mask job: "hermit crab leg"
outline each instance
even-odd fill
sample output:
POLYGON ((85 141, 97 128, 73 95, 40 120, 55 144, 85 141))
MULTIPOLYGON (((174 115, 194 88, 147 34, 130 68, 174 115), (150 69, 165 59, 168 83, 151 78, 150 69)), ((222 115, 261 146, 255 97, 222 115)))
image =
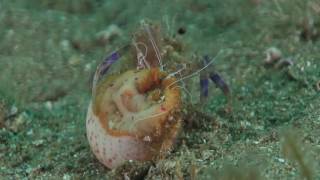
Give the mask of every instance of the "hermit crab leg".
MULTIPOLYGON (((213 70, 209 74, 209 76, 211 80, 218 88, 222 90, 226 97, 227 96, 229 95, 229 88, 227 84, 218 73, 213 70)), ((211 61, 209 61, 209 56, 205 55, 207 56, 204 56, 204 63, 207 64, 211 61)), ((205 88, 204 86, 203 88, 205 88)))
MULTIPOLYGON (((206 68, 205 70, 200 72, 200 101, 203 102, 207 99, 209 91, 209 84, 208 71, 206 68)), ((210 63, 209 56, 205 55, 207 56, 204 56, 203 61, 203 65, 206 66, 210 63)))
POLYGON ((120 54, 116 51, 117 52, 114 52, 104 60, 100 66, 99 71, 99 76, 102 76, 108 71, 112 64, 120 58, 120 54))
POLYGON ((96 86, 98 82, 101 78, 103 76, 107 73, 113 63, 120 59, 122 53, 126 51, 127 50, 129 46, 128 45, 118 50, 117 50, 113 52, 108 56, 99 64, 97 68, 93 79, 93 83, 92 90, 93 94, 94 94, 96 86))
POLYGON ((205 101, 205 100, 208 96, 209 79, 208 79, 207 75, 201 74, 200 75, 200 100, 201 102, 205 101))
POLYGON ((213 81, 217 87, 221 89, 225 96, 227 96, 231 93, 230 92, 228 85, 226 83, 218 73, 212 72, 212 74, 211 72, 209 76, 211 80, 212 81, 213 81))
MULTIPOLYGON (((200 102, 205 101, 205 100, 208 96, 209 79, 220 89, 221 89, 224 94, 224 95, 228 97, 230 93, 229 87, 227 84, 218 73, 213 70, 215 69, 212 69, 209 73, 208 70, 200 72, 200 92, 201 90, 200 98, 200 102)), ((209 56, 204 56, 203 61, 205 66, 209 66, 208 65, 210 62, 209 56)))

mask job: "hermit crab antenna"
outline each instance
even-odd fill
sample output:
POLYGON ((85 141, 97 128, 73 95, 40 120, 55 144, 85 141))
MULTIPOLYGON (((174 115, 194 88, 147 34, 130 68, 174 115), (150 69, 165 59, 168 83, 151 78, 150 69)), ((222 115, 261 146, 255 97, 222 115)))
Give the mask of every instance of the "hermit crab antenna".
POLYGON ((182 64, 184 65, 176 71, 171 73, 167 75, 167 78, 169 78, 173 77, 178 74, 181 76, 181 72, 186 69, 186 64, 182 64))
MULTIPOLYGON (((187 94, 190 98, 191 102, 193 102, 193 98, 191 92, 188 90, 184 81, 181 81, 181 87, 187 94)), ((182 76, 181 71, 182 70, 184 69, 180 69, 180 71, 176 72, 178 73, 181 78, 182 76)), ((186 65, 183 67, 186 68, 186 65)))
POLYGON ((148 47, 144 43, 138 42, 133 41, 133 45, 135 46, 137 53, 138 67, 137 65, 138 69, 144 69, 146 66, 149 70, 150 69, 150 65, 147 61, 146 58, 148 51, 148 47), (145 49, 145 53, 143 53, 141 49, 140 50, 139 45, 142 45, 144 48, 145 49))
MULTIPOLYGON (((178 69, 178 70, 167 75, 166 78, 170 78, 175 76, 178 75, 180 76, 178 77, 182 77, 182 76, 181 72, 186 69, 186 64, 182 64, 182 67, 178 69)), ((183 89, 187 94, 188 96, 189 94, 191 100, 192 102, 192 97, 190 92, 187 90, 186 85, 183 80, 182 82, 181 80, 181 86, 176 86, 183 89)))
POLYGON ((173 85, 179 82, 192 77, 198 74, 202 71, 204 70, 212 64, 216 58, 220 55, 222 51, 219 51, 217 55, 208 62, 205 66, 193 73, 181 78, 181 79, 178 80, 173 82, 166 87, 169 88, 173 85))
POLYGON ((164 71, 163 70, 162 58, 158 47, 155 41, 150 29, 148 25, 143 20, 142 24, 144 28, 148 35, 150 41, 153 47, 157 57, 159 63, 160 69, 160 70, 164 71))

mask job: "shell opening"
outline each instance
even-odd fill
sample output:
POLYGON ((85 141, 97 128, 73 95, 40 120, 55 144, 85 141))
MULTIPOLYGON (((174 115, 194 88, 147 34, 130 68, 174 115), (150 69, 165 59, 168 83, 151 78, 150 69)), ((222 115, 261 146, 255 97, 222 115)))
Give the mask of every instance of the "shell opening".
POLYGON ((96 101, 94 103, 95 112, 99 118, 105 129, 113 133, 127 135, 131 135, 140 137, 142 136, 154 134, 161 133, 162 126, 171 111, 177 108, 180 102, 180 93, 178 87, 172 87, 168 88, 167 86, 175 80, 174 78, 168 79, 157 69, 152 69, 150 70, 146 69, 139 71, 128 71, 115 79, 113 78, 109 78, 110 80, 99 85, 98 86, 96 101))

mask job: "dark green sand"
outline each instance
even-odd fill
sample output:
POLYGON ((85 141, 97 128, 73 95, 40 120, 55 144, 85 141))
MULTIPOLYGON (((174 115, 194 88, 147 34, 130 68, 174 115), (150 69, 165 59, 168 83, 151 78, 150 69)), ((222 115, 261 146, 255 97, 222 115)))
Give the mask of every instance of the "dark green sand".
POLYGON ((134 1, 44 0, 0 0, 0 179, 110 179, 131 177, 131 179, 205 179, 271 179, 320 179, 320 18, 320 4, 318 0, 244 0, 240 1, 224 0, 198 1, 194 0, 134 1), (216 56, 217 52, 222 51, 214 66, 230 86, 232 102, 232 111, 228 111, 226 98, 220 90, 210 84, 210 97, 207 102, 197 106, 199 96, 198 76, 185 82, 190 86, 194 107, 183 109, 190 116, 185 123, 185 127, 177 142, 176 148, 167 158, 151 164, 128 163, 116 170, 110 171, 98 162, 90 151, 85 132, 85 116, 90 97, 91 78, 96 66, 107 53, 128 42, 142 19, 147 19, 161 24, 164 33, 182 40, 188 48, 191 54, 216 56), (277 47, 282 53, 284 58, 291 58, 293 65, 281 68, 268 67, 264 66, 265 52, 269 47, 277 47))

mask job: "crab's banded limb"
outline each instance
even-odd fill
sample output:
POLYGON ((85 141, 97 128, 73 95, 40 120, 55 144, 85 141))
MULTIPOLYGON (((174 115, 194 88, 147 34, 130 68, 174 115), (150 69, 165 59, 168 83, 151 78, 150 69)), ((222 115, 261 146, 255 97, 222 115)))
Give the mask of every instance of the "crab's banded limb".
MULTIPOLYGON (((210 78, 213 83, 220 89, 222 90, 225 96, 228 96, 230 93, 229 87, 228 85, 219 74, 215 72, 214 68, 213 67, 210 69, 206 69, 206 71, 201 73, 200 75, 200 79, 201 95, 205 97, 209 95, 204 94, 207 93, 206 89, 208 88, 206 83, 208 83, 208 80, 210 78), (204 74, 209 74, 207 75, 204 74), (209 78, 208 77, 206 76, 209 76, 209 78)), ((203 61, 204 65, 208 67, 210 64, 211 63, 210 58, 208 55, 204 55, 206 56, 203 56, 203 61)))
POLYGON ((105 58, 103 62, 99 64, 97 68, 93 79, 92 92, 94 95, 95 93, 96 87, 99 80, 109 69, 113 63, 117 61, 120 57, 119 53, 116 51, 114 52, 106 58, 105 58))
POLYGON ((214 73, 210 73, 210 75, 209 75, 211 80, 216 84, 214 85, 218 85, 216 86, 221 89, 226 96, 227 96, 231 93, 230 92, 228 85, 226 83, 219 74, 212 72, 214 73))
POLYGON ((200 92, 201 90, 200 95, 200 101, 204 101, 208 96, 209 92, 209 80, 207 76, 200 74, 200 92))
POLYGON ((99 76, 103 76, 105 73, 106 75, 106 73, 114 62, 116 62, 119 58, 120 60, 120 55, 117 51, 115 52, 114 52, 103 61, 99 67, 98 74, 99 72, 99 76))
POLYGON ((113 52, 102 61, 98 66, 95 73, 93 80, 92 91, 94 95, 96 87, 96 86, 100 79, 107 73, 111 66, 113 64, 120 59, 122 54, 124 54, 125 51, 128 50, 129 45, 126 46, 120 49, 113 52))

